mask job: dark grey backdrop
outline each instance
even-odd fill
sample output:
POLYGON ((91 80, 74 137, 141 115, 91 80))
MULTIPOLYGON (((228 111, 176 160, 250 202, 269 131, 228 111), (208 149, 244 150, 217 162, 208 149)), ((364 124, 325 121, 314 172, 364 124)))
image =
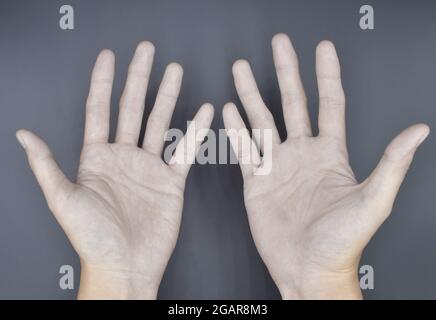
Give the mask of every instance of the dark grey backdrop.
MULTIPOLYGON (((84 107, 90 72, 98 51, 104 48, 113 48, 117 57, 117 69, 113 100, 113 124, 116 120, 117 103, 125 80, 126 69, 136 44, 143 39, 151 40, 156 45, 156 55, 146 107, 148 114, 166 64, 175 60, 184 66, 185 76, 181 94, 173 120, 173 126, 183 128, 201 103, 208 101, 214 103, 217 113, 212 127, 216 130, 223 127, 221 116, 222 105, 229 100, 238 102, 231 76, 231 63, 242 56, 251 62, 264 98, 272 111, 283 135, 284 131, 279 94, 273 67, 270 40, 275 32, 287 32, 291 37, 300 57, 302 74, 310 103, 312 122, 316 120, 317 92, 314 74, 314 52, 317 42, 326 38, 335 42, 342 64, 344 85, 347 95, 348 142, 352 165, 358 178, 363 180, 376 164, 386 145, 395 134, 410 124, 425 121, 436 129, 436 3, 432 1, 261 1, 245 0, 207 1, 203 0, 165 1, 33 1, 1 0, 0 5, 0 258, 0 298, 39 298, 74 299, 76 292, 59 290, 59 267, 64 264, 73 265, 76 271, 76 289, 79 281, 79 261, 65 235, 49 211, 14 135, 16 129, 22 127, 32 129, 46 139, 66 173, 73 178, 77 167, 82 138, 84 107), (72 4, 75 10, 76 30, 63 32, 58 26, 60 4, 72 4), (375 31, 361 31, 358 25, 359 7, 364 4, 373 4, 375 11, 375 31)), ((256 251, 250 234, 243 202, 241 177, 237 165, 196 165, 191 171, 187 184, 183 220, 178 244, 164 276, 159 293, 159 298, 280 298, 277 291, 256 251)), ((384 224, 365 251, 362 262, 375 268, 375 290, 365 292, 366 298, 436 298, 436 227, 435 199, 436 195, 436 147, 433 133, 419 151, 402 188, 390 219, 384 224)))

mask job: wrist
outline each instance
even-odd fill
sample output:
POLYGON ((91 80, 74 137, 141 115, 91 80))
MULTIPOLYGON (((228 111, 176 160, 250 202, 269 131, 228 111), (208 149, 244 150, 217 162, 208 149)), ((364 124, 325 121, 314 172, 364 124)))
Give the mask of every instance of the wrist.
POLYGON ((314 275, 308 279, 300 279, 292 285, 286 284, 278 285, 278 288, 281 294, 283 300, 358 300, 362 299, 362 294, 360 288, 357 272, 354 274, 342 274, 338 275, 324 274, 314 275), (298 282, 298 286, 294 284, 298 282))
POLYGON ((138 273, 133 272, 113 270, 99 267, 89 266, 82 263, 81 272, 80 285, 78 295, 78 300, 155 300, 157 295, 158 288, 158 284, 153 283, 150 279, 138 273))

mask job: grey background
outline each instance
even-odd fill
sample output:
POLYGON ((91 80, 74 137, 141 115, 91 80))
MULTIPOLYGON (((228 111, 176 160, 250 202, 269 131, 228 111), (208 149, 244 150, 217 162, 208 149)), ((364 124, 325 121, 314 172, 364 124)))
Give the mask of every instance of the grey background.
MULTIPOLYGON (((344 86, 347 94, 348 142, 351 162, 358 179, 363 180, 374 167, 390 139, 409 124, 424 121, 436 129, 436 1, 252 1, 207 1, 203 0, 165 1, 1 1, 0 6, 0 260, 0 298, 74 299, 77 292, 59 290, 59 266, 69 264, 75 267, 77 289, 79 277, 79 261, 62 230, 50 213, 38 186, 14 137, 15 130, 22 127, 34 130, 48 142, 61 166, 70 177, 74 179, 81 147, 85 102, 90 72, 97 53, 103 48, 113 48, 117 57, 117 69, 112 108, 112 124, 116 123, 117 105, 125 78, 128 63, 138 42, 146 38, 156 45, 156 54, 146 106, 149 112, 166 64, 175 60, 183 65, 185 74, 182 91, 173 119, 173 127, 186 128, 185 121, 191 118, 201 103, 208 101, 214 104, 217 112, 212 126, 216 130, 223 127, 221 115, 222 105, 231 99, 239 104, 231 77, 231 64, 235 59, 245 57, 251 62, 263 96, 275 116, 281 135, 285 136, 278 87, 273 67, 270 40, 277 31, 290 34, 299 55, 302 74, 310 104, 313 124, 316 124, 317 92, 314 74, 314 52, 317 42, 326 38, 335 42, 342 64, 344 86), (75 10, 76 30, 63 32, 58 26, 60 4, 72 4, 75 10), (375 31, 363 31, 358 27, 359 9, 362 4, 373 4, 375 11, 375 31)), ((167 269, 159 293, 160 298, 232 298, 276 299, 279 295, 252 243, 243 202, 241 176, 237 165, 195 165, 191 171, 187 184, 183 220, 178 244, 167 269)), ((362 264, 371 264, 375 270, 375 290, 364 292, 366 298, 436 298, 436 234, 435 230, 436 162, 435 138, 433 133, 418 153, 400 192, 391 216, 378 232, 364 252, 362 264)))

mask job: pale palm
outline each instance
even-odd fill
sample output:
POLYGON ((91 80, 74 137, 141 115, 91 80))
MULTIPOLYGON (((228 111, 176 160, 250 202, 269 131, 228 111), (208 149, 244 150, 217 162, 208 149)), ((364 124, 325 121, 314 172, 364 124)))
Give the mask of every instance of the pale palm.
MULTIPOLYGON (((389 215, 397 192, 411 162, 416 149, 429 133, 427 125, 415 125, 405 130, 391 142, 378 166, 367 180, 359 184, 356 180, 348 162, 345 126, 345 97, 341 86, 339 62, 333 44, 326 41, 321 42, 317 49, 316 67, 320 100, 319 104, 319 136, 313 137, 306 104, 306 98, 299 74, 297 57, 287 36, 279 33, 272 40, 274 61, 282 97, 283 112, 288 134, 286 141, 281 141, 271 114, 263 102, 248 63, 242 60, 236 62, 232 68, 236 87, 252 128, 272 131, 272 149, 255 134, 251 149, 241 146, 242 141, 234 135, 229 137, 240 159, 240 165, 244 179, 244 197, 253 238, 261 256, 284 297, 304 298, 327 297, 359 297, 357 278, 357 266, 363 249, 377 229, 389 215), (261 149, 265 159, 271 159, 271 173, 260 175, 262 161, 256 145, 261 149), (352 283, 354 293, 350 294, 345 287, 352 283), (249 151, 255 149, 250 161, 249 151)), ((246 129, 235 105, 230 103, 224 107, 224 121, 227 129, 246 129)), ((248 132, 244 131, 245 138, 249 141, 248 132)))
MULTIPOLYGON (((182 68, 177 64, 171 63, 167 68, 156 98, 155 105, 148 119, 143 145, 138 148, 138 143, 144 107, 144 103, 154 52, 153 44, 144 41, 137 48, 129 68, 129 72, 121 102, 115 143, 109 143, 109 115, 112 85, 114 76, 114 57, 112 52, 105 50, 99 55, 93 71, 90 91, 87 102, 86 122, 83 146, 76 183, 70 182, 59 169, 46 144, 33 133, 23 130, 17 131, 17 137, 25 149, 31 166, 42 188, 50 208, 65 231, 81 259, 82 270, 92 270, 95 279, 108 272, 118 280, 111 279, 114 283, 123 281, 132 276, 136 280, 128 285, 133 297, 137 297, 146 290, 148 298, 154 296, 177 240, 183 204, 185 182, 191 163, 204 136, 199 130, 209 128, 213 115, 213 107, 209 104, 203 105, 195 116, 193 123, 188 129, 197 139, 194 149, 185 147, 187 137, 183 138, 174 153, 174 162, 167 164, 161 158, 166 130, 168 129, 179 92, 182 78, 182 68)), ((111 292, 106 296, 103 289, 100 298, 113 297, 118 292, 111 292)), ((81 295, 85 297, 96 297, 92 295, 81 295)))
POLYGON ((358 261, 360 251, 350 250, 350 247, 361 247, 365 244, 370 232, 376 231, 366 225, 374 222, 363 215, 371 210, 363 195, 361 186, 357 183, 344 155, 333 140, 326 138, 300 138, 290 139, 280 145, 273 156, 273 169, 270 175, 254 175, 245 181, 244 189, 245 201, 250 220, 250 224, 258 250, 278 283, 285 283, 290 276, 297 276, 307 282, 312 275, 321 272, 343 273, 352 271, 358 261))
POLYGON ((59 202, 57 210, 62 211, 63 215, 71 217, 68 221, 60 220, 81 257, 87 264, 128 271, 144 272, 143 267, 152 269, 147 273, 156 274, 165 268, 166 259, 160 257, 171 252, 176 242, 183 204, 184 184, 184 177, 178 174, 157 156, 137 147, 120 144, 93 144, 83 148, 77 183, 71 191, 62 196, 66 199, 59 202))

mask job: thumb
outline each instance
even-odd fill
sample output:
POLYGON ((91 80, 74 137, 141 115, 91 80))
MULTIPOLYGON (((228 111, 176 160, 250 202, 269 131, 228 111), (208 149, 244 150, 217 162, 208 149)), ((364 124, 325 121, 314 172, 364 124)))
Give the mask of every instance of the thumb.
POLYGON ((413 159, 415 153, 420 144, 426 139, 430 131, 429 127, 424 124, 416 124, 406 129, 393 139, 386 149, 383 156, 377 166, 372 173, 363 183, 364 191, 366 199, 371 199, 371 201, 376 207, 378 211, 385 214, 381 217, 384 221, 390 213, 396 196, 403 180, 413 159))
POLYGON ((52 209, 56 206, 56 202, 59 198, 59 195, 64 195, 67 191, 72 189, 73 185, 66 177, 56 163, 50 150, 44 141, 33 133, 26 130, 19 130, 16 134, 17 139, 26 152, 30 166, 44 194, 50 209, 52 209))

